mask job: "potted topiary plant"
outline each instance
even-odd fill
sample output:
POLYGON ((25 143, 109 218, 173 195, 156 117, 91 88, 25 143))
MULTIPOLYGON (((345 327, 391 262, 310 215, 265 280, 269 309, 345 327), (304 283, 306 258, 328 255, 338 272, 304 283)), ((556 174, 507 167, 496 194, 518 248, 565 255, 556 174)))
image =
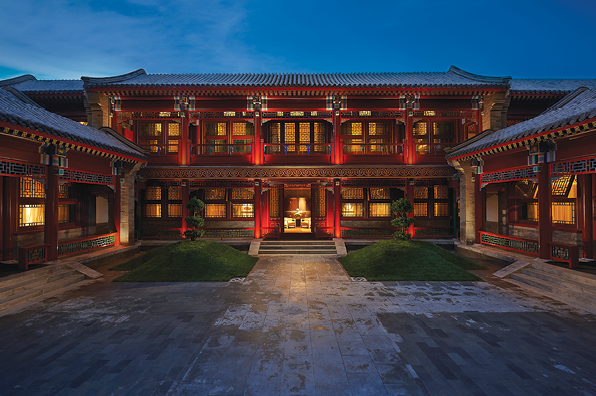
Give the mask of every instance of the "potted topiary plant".
POLYGON ((198 228, 204 226, 204 219, 197 214, 204 208, 204 202, 195 197, 191 197, 186 204, 186 207, 189 211, 189 216, 185 217, 185 221, 190 229, 189 229, 184 232, 184 236, 188 238, 192 241, 205 235, 205 231, 198 228))
POLYGON ((412 237, 407 231, 410 225, 414 224, 414 219, 407 216, 413 212, 413 206, 409 199, 401 198, 392 202, 391 206, 393 213, 399 216, 391 221, 392 226, 399 228, 399 230, 394 233, 394 237, 399 240, 408 240, 412 237))

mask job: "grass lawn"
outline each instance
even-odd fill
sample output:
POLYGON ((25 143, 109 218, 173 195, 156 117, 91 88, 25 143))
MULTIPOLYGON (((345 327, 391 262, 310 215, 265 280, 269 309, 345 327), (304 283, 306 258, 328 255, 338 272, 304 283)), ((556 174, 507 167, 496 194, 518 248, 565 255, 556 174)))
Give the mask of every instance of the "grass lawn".
POLYGON ((486 269, 485 267, 477 264, 463 257, 454 254, 429 242, 412 240, 408 241, 389 240, 378 242, 338 259, 351 277, 364 277, 368 280, 375 281, 472 281, 479 281, 480 279, 466 270, 486 269))
POLYGON ((207 240, 198 240, 196 241, 184 241, 150 250, 144 254, 110 269, 111 270, 130 271, 115 279, 116 282, 181 282, 204 281, 228 281, 234 277, 245 277, 251 270, 258 259, 223 244, 207 240))

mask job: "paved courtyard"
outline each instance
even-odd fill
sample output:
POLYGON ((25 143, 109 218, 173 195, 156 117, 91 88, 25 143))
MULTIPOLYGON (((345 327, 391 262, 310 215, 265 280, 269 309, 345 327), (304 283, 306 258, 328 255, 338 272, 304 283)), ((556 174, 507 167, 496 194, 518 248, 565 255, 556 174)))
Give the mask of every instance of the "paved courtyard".
POLYGON ((125 284, 109 282, 117 274, 107 273, 106 278, 59 295, 25 309, 0 316, 0 395, 501 395, 596 395, 596 316, 526 291, 502 281, 480 282, 352 282, 335 258, 313 257, 262 257, 244 283, 169 283, 125 284))

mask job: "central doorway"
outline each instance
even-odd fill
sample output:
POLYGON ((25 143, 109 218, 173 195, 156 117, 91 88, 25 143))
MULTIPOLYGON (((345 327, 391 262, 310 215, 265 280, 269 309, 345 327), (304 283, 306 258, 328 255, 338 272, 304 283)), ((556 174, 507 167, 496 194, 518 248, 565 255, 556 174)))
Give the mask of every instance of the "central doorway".
POLYGON ((311 193, 311 188, 287 188, 283 190, 283 232, 286 234, 312 234, 312 229, 311 193))

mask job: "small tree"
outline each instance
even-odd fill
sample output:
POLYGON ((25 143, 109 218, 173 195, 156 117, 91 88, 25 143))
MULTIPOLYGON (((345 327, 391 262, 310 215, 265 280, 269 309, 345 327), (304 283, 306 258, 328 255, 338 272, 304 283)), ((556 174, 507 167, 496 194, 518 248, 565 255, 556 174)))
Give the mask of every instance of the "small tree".
POLYGON ((204 219, 197 214, 205 207, 204 202, 195 197, 191 197, 186 204, 186 207, 189 211, 190 216, 185 217, 185 221, 190 229, 184 232, 184 236, 188 238, 193 241, 205 235, 205 231, 198 228, 204 226, 204 219))
POLYGON ((391 221, 391 225, 401 229, 394 233, 394 237, 399 240, 408 240, 412 237, 407 231, 408 227, 414 223, 414 219, 407 216, 413 212, 413 206, 409 200, 404 198, 400 198, 399 200, 393 201, 391 206, 393 213, 399 216, 391 221))

